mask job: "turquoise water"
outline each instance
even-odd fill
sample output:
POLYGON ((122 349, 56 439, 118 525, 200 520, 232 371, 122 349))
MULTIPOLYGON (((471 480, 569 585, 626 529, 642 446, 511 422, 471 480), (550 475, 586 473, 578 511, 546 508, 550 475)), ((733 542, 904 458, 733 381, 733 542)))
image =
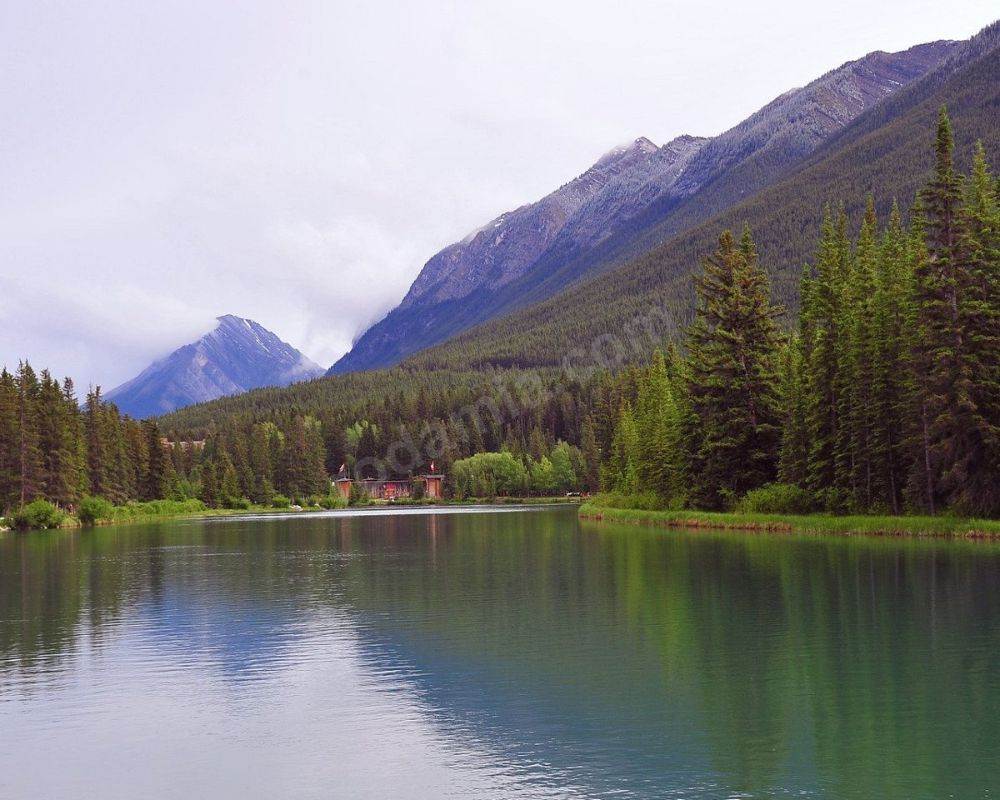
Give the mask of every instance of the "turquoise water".
POLYGON ((572 508, 477 513, 361 514, 191 521, 68 533, 7 534, 0 544, 0 798, 865 798, 1000 798, 1000 547, 982 543, 665 531, 579 523, 572 508))

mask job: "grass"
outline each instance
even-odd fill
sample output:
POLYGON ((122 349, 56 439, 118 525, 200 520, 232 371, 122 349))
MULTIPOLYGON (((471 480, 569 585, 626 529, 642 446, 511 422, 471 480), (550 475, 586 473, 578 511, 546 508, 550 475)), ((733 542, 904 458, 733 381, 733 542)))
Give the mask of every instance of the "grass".
POLYGON ((585 519, 629 524, 665 527, 702 528, 778 532, 800 532, 821 534, 899 536, 925 536, 967 538, 1000 538, 1000 520, 982 520, 943 516, 837 516, 818 514, 801 515, 709 512, 682 510, 662 511, 607 507, 590 501, 579 508, 579 516, 585 519))
POLYGON ((562 504, 579 502, 579 498, 568 497, 562 494, 561 496, 498 496, 493 498, 475 497, 468 497, 461 499, 453 498, 443 501, 447 503, 463 505, 539 505, 562 504))
MULTIPOLYGON (((144 502, 133 502, 120 506, 108 506, 94 522, 95 526, 121 525, 154 522, 159 520, 270 514, 307 513, 330 510, 319 506, 308 506, 298 509, 265 505, 253 505, 243 508, 208 508, 199 500, 176 501, 168 500, 159 500, 144 502)), ((573 498, 562 496, 547 497, 513 497, 450 499, 426 498, 414 500, 374 500, 352 507, 357 508, 386 507, 413 507, 437 505, 535 505, 574 502, 573 498)), ((69 528, 85 527, 76 516, 63 513, 63 523, 58 527, 69 528)), ((12 521, 0 516, 0 533, 13 527, 12 521)))

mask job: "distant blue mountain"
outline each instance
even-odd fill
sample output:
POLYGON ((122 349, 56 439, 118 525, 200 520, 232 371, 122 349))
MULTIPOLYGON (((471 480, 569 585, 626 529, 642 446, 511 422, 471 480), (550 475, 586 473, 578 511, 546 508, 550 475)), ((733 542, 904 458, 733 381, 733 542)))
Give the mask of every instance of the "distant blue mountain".
POLYGON ((168 413, 182 407, 267 386, 283 386, 321 376, 324 370, 293 347, 254 321, 230 315, 218 317, 218 326, 195 342, 185 345, 143 370, 139 375, 107 393, 105 399, 115 403, 122 412, 137 418, 144 418, 168 413))

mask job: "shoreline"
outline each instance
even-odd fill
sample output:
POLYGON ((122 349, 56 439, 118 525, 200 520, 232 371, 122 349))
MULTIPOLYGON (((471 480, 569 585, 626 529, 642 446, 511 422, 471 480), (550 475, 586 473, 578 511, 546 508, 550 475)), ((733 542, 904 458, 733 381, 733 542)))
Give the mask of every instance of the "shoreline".
POLYGON ((976 540, 1000 540, 1000 520, 984 520, 944 517, 900 516, 854 516, 762 514, 740 513, 736 512, 664 511, 613 508, 592 503, 583 503, 578 512, 579 518, 583 520, 651 527, 703 529, 774 533, 802 533, 850 536, 913 537, 976 540))
POLYGON ((459 500, 450 499, 431 502, 426 501, 400 502, 377 501, 359 505, 328 508, 321 507, 279 508, 261 506, 236 509, 209 509, 168 514, 142 514, 102 520, 90 525, 84 525, 73 515, 59 528, 21 530, 0 526, 0 536, 9 533, 28 534, 53 531, 95 530, 101 528, 170 521, 271 516, 289 517, 349 511, 408 510, 462 508, 513 508, 527 506, 579 505, 579 498, 554 497, 503 497, 490 500, 479 498, 459 500))

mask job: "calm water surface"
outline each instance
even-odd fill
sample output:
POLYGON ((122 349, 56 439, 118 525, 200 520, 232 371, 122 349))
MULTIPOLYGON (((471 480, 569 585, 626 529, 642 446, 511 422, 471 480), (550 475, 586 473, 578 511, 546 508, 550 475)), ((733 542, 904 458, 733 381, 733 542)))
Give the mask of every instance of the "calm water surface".
POLYGON ((573 508, 496 513, 346 514, 276 519, 190 521, 74 533, 0 537, 0 797, 13 799, 222 798, 854 798, 861 800, 1000 798, 1000 548, 981 543, 672 532, 578 523, 573 508))

